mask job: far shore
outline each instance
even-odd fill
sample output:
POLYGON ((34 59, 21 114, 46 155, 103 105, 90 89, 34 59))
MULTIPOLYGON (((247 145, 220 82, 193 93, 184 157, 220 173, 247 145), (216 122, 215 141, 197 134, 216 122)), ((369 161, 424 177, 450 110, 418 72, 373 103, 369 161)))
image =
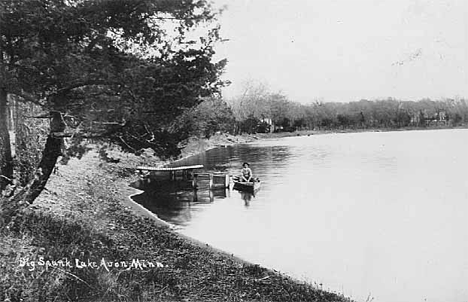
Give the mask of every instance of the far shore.
POLYGON ((450 127, 446 126, 442 127, 413 127, 391 128, 374 128, 340 129, 301 130, 297 130, 292 132, 255 133, 249 134, 245 133, 240 135, 234 135, 223 133, 219 133, 214 135, 209 138, 191 138, 188 142, 182 149, 182 153, 180 158, 170 162, 173 163, 189 157, 214 148, 254 142, 263 139, 278 139, 286 137, 308 136, 315 135, 340 134, 345 133, 356 133, 379 132, 392 132, 413 131, 436 130, 443 130, 468 129, 468 124, 456 127, 450 127))

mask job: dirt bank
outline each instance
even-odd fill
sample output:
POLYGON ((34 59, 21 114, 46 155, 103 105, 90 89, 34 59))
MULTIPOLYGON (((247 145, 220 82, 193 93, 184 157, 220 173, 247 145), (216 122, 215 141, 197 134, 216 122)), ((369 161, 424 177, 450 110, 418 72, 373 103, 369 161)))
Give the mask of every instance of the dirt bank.
MULTIPOLYGON (((116 152, 108 154, 114 159, 112 163, 102 161, 96 152, 90 152, 80 160, 71 160, 68 165, 59 167, 57 173, 51 177, 46 189, 32 206, 16 219, 8 228, 4 227, 0 232, 0 301, 349 301, 343 297, 319 290, 310 285, 298 282, 276 272, 248 263, 177 234, 168 226, 140 207, 130 202, 129 195, 136 192, 127 185, 138 178, 134 167, 141 165, 160 165, 165 164, 149 155, 137 157, 116 152)), ((234 139, 226 136, 210 143, 216 145, 234 139)), ((185 155, 195 152, 194 149, 185 151, 185 155)), ((246 138, 243 143, 256 138, 246 138)))

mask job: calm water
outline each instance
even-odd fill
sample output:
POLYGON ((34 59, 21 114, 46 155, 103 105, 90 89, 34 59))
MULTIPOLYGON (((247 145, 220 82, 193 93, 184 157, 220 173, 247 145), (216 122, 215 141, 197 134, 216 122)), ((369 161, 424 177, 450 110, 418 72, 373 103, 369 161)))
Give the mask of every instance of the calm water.
POLYGON ((251 261, 276 269, 312 283, 323 284, 323 288, 342 293, 359 301, 405 302, 412 301, 468 302, 468 130, 423 131, 378 133, 334 134, 287 138, 212 150, 183 162, 193 164, 202 164, 210 170, 222 170, 237 174, 243 161, 250 162, 255 175, 263 179, 262 187, 255 196, 222 190, 211 194, 202 188, 196 194, 190 189, 177 188, 164 192, 147 192, 135 198, 163 219, 177 225, 180 232, 251 261))

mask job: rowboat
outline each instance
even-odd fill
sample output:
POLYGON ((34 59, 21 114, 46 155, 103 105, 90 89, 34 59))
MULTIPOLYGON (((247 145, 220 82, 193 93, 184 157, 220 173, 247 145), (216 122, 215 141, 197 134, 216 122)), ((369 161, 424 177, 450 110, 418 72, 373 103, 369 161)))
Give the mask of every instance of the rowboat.
POLYGON ((258 178, 251 182, 243 182, 236 179, 234 179, 232 180, 234 185, 233 184, 233 189, 240 191, 252 192, 256 192, 261 186, 261 182, 258 178))

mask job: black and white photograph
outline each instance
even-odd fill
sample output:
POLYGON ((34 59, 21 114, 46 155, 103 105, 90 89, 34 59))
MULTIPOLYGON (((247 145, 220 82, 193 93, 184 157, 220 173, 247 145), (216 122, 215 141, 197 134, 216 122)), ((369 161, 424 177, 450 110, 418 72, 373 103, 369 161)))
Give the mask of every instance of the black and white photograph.
POLYGON ((468 302, 468 2, 464 0, 0 0, 0 301, 11 302, 290 302, 468 302))

